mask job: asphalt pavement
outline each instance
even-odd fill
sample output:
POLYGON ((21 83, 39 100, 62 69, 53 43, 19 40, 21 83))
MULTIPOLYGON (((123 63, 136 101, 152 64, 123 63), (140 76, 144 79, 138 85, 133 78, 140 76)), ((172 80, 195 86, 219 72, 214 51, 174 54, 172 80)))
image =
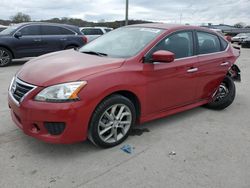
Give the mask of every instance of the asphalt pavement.
POLYGON ((122 144, 110 149, 103 149, 97 148, 87 141, 82 143, 67 145, 58 145, 48 144, 25 135, 16 126, 11 119, 7 102, 7 90, 10 82, 16 71, 22 66, 23 62, 17 62, 8 67, 0 68, 0 188, 7 188, 17 187, 24 188, 48 187, 69 188, 73 187, 114 188, 138 187, 169 188, 250 188, 250 77, 250 49, 242 49, 242 53, 237 63, 242 71, 242 83, 236 83, 237 93, 234 103, 224 111, 214 111, 201 107, 158 120, 147 123, 136 128, 145 128, 149 131, 132 135, 122 144), (119 148, 129 143, 132 148, 132 154, 126 153, 119 148))

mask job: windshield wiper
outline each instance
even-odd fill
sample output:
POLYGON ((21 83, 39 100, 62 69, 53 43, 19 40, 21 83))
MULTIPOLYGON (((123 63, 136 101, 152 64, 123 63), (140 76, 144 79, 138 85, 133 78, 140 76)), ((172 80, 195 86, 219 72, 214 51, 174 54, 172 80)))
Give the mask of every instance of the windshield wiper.
POLYGON ((91 54, 99 56, 107 56, 109 55, 104 53, 92 51, 82 51, 82 53, 91 54))

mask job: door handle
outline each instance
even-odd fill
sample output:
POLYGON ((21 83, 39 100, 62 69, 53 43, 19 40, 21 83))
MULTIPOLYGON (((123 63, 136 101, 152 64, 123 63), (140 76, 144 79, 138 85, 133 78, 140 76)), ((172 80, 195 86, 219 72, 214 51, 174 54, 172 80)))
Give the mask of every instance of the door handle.
POLYGON ((66 41, 68 39, 64 38, 59 39, 62 41, 66 41))
POLYGON ((225 62, 221 64, 221 66, 225 66, 229 65, 229 62, 225 62))
POLYGON ((35 42, 41 42, 41 39, 34 39, 35 42))
POLYGON ((189 73, 197 72, 198 70, 198 68, 190 68, 190 69, 186 71, 189 73))

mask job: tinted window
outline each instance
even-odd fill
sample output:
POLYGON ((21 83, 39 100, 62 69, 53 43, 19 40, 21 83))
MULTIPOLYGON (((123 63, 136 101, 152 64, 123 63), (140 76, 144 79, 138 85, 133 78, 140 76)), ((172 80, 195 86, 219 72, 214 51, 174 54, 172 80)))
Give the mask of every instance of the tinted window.
POLYGON ((193 56, 193 37, 192 32, 181 32, 172 35, 166 38, 155 46, 151 51, 149 54, 147 59, 151 59, 152 54, 157 51, 160 50, 164 50, 169 51, 174 53, 176 59, 181 58, 190 57, 188 56, 193 56))
POLYGON ((226 49, 228 45, 228 41, 227 43, 224 39, 220 39, 221 41, 221 47, 223 51, 226 50, 226 49))
POLYGON ((40 31, 40 26, 38 25, 30 25, 32 26, 27 26, 21 29, 20 31, 23 36, 32 35, 40 35, 41 34, 40 31))
POLYGON ((61 35, 61 28, 56 26, 46 26, 42 25, 41 28, 42 35, 61 35))
POLYGON ((112 31, 112 29, 105 29, 106 32, 108 32, 112 31))
POLYGON ((217 36, 213 34, 202 32, 197 32, 198 39, 199 53, 200 54, 204 54, 213 53, 221 51, 220 42, 218 36, 217 36))
POLYGON ((0 28, 0 32, 6 29, 7 28, 0 28))
POLYGON ((70 29, 62 28, 61 26, 61 34, 66 35, 75 35, 75 33, 69 30, 70 29))
POLYGON ((81 31, 85 34, 83 35, 102 35, 103 33, 101 29, 84 29, 81 31))
POLYGON ((74 35, 76 34, 72 31, 68 29, 62 27, 54 26, 47 26, 43 25, 45 26, 41 26, 41 30, 43 35, 74 35))

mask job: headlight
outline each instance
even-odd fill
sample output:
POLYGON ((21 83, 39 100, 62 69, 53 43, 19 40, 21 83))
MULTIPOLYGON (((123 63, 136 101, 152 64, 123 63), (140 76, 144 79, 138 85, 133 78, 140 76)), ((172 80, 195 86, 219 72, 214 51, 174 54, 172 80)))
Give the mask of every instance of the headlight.
POLYGON ((85 81, 81 81, 77 82, 73 82, 61 84, 56 85, 48 87, 44 89, 39 93, 36 95, 35 100, 37 101, 56 102, 64 102, 78 100, 78 94, 83 87, 86 86, 87 82, 85 81))

